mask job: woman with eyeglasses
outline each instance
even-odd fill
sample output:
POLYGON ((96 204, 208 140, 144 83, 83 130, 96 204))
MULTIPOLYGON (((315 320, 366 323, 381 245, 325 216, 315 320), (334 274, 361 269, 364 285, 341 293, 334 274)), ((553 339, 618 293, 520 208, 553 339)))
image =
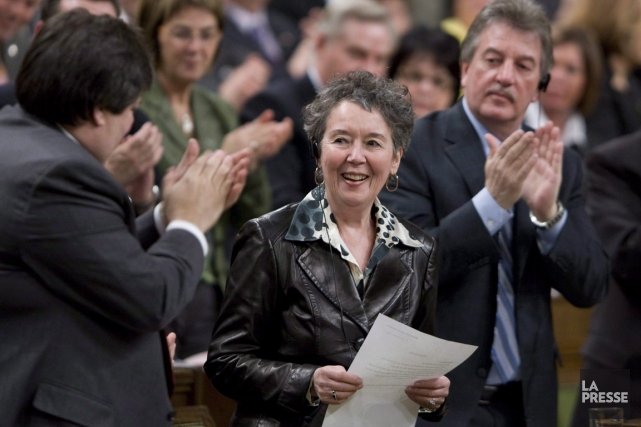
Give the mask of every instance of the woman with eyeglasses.
POLYGON ((291 121, 275 122, 269 110, 252 122, 239 127, 236 114, 230 105, 214 93, 195 84, 210 67, 221 40, 224 14, 221 0, 141 0, 138 22, 151 47, 156 74, 152 87, 142 98, 141 107, 163 134, 164 155, 158 165, 162 173, 178 163, 190 139, 196 139, 202 151, 220 149, 230 153, 251 147, 253 172, 248 176, 246 186, 238 202, 227 212, 208 236, 213 248, 208 255, 200 285, 191 304, 170 326, 177 334, 176 358, 183 359, 206 351, 210 336, 217 314, 227 271, 226 241, 236 228, 246 221, 267 211, 271 204, 271 196, 266 175, 260 164, 261 160, 278 151, 291 133, 291 121))

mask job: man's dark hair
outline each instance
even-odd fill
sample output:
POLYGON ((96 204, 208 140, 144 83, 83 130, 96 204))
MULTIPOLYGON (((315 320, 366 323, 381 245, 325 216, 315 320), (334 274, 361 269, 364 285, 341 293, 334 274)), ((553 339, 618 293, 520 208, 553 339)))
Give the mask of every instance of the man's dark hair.
MULTIPOLYGON (((40 19, 45 22, 54 16, 60 13, 60 4, 61 0, 42 0, 41 4, 40 19)), ((95 2, 106 2, 110 3, 113 7, 115 12, 115 16, 119 16, 121 12, 120 4, 118 0, 88 0, 95 2)))
POLYGON ((18 102, 25 111, 45 121, 62 125, 76 125, 82 122, 93 121, 94 110, 101 109, 116 114, 123 112, 128 106, 132 105, 151 84, 153 71, 149 55, 140 34, 121 20, 107 16, 93 16, 82 8, 55 16, 45 24, 28 50, 16 81, 16 90, 18 102))

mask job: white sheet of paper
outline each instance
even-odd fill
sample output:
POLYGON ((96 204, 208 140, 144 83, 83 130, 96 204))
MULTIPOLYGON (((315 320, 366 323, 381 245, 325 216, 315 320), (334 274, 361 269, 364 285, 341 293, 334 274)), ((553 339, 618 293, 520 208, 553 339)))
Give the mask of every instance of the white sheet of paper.
POLYGON ((386 316, 379 314, 373 326, 352 363, 348 371, 361 377, 363 381, 363 388, 357 392, 347 401, 339 405, 329 405, 322 427, 406 427, 414 427, 419 406, 408 398, 404 391, 406 386, 419 379, 435 378, 444 375, 468 358, 478 347, 445 340, 423 333, 386 316))

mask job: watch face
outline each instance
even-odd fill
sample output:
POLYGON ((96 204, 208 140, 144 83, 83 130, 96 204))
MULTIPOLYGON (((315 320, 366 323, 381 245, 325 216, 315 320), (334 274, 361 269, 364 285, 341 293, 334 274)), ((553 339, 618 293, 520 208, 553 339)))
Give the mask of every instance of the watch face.
POLYGON ((531 221, 536 227, 544 229, 548 229, 550 228, 560 221, 563 216, 565 209, 559 200, 557 203, 557 212, 555 216, 551 219, 547 221, 539 221, 530 210, 529 216, 531 221))
POLYGON ((534 226, 538 228, 544 228, 542 229, 548 228, 548 222, 543 222, 538 220, 535 215, 531 212, 530 213, 530 219, 534 226))

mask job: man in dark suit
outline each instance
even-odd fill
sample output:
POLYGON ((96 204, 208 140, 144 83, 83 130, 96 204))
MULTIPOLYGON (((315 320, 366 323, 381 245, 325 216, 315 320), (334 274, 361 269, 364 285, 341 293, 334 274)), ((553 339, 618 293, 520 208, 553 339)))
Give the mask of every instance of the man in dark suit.
POLYGON ((241 65, 250 54, 258 55, 269 65, 272 80, 288 76, 287 61, 294 51, 301 37, 297 24, 287 16, 270 8, 268 0, 230 0, 225 3, 225 26, 223 35, 211 70, 200 82, 211 89, 216 90, 235 68, 241 65))
POLYGON ((542 9, 530 0, 496 0, 485 7, 475 19, 461 48, 463 100, 448 110, 427 116, 416 123, 412 141, 399 170, 399 190, 382 197, 392 210, 437 236, 442 253, 437 310, 437 332, 440 337, 480 346, 464 364, 448 374, 452 382, 448 411, 440 426, 550 427, 556 424, 556 394, 555 347, 550 315, 550 289, 556 288, 573 304, 585 307, 596 303, 606 294, 608 263, 587 216, 581 194, 581 165, 579 157, 563 150, 558 129, 548 123, 535 132, 520 130, 526 109, 543 87, 552 60, 549 23, 542 9))
MULTIPOLYGON (((129 190, 136 190, 136 181, 146 179, 145 175, 150 173, 161 158, 163 151, 162 136, 156 126, 149 122, 148 117, 137 107, 134 111, 134 122, 128 134, 108 158, 105 162, 105 166, 119 183, 129 190)), ((120 13, 120 7, 117 0, 41 0, 40 19, 35 24, 34 34, 38 33, 44 22, 56 15, 77 8, 81 8, 97 15, 104 14, 114 17, 118 17, 120 13)), ((130 193, 136 212, 141 213, 150 208, 157 199, 157 194, 143 190, 142 194, 130 193)), ((14 82, 9 82, 0 86, 0 109, 7 105, 15 105, 17 101, 14 82)), ((160 174, 153 170, 154 180, 160 186, 160 174)))
MULTIPOLYGON (((620 391, 629 391, 629 418, 641 418, 641 271, 639 264, 641 257, 641 131, 614 140, 594 149, 586 159, 588 174, 587 197, 589 214, 612 262, 612 276, 607 298, 593 311, 589 332, 582 350, 583 360, 582 368, 600 370, 625 369, 630 371, 630 388, 621 385, 620 391)), ((581 405, 578 399, 572 426, 582 427, 588 424, 587 405, 581 405)))
MULTIPOLYGON (((132 125, 134 105, 152 80, 152 67, 142 39, 122 21, 77 10, 56 16, 46 23, 30 47, 16 82, 19 107, 7 107, 0 112, 0 266, 0 327, 2 333, 0 405, 2 425, 160 426, 172 423, 166 372, 170 367, 164 335, 158 332, 184 308, 194 293, 208 248, 203 232, 211 227, 242 190, 248 167, 248 152, 232 158, 220 152, 197 156, 197 144, 192 142, 182 163, 164 179, 164 202, 136 220, 128 194, 102 165, 132 125)), ((148 190, 154 182, 142 179, 137 185, 148 190)))
POLYGON ((289 116, 294 122, 294 132, 292 138, 280 152, 265 162, 273 194, 273 207, 278 208, 288 203, 300 201, 315 185, 314 174, 316 163, 311 150, 311 145, 303 128, 302 111, 305 105, 312 101, 318 91, 334 77, 354 70, 366 70, 378 76, 385 75, 388 60, 393 50, 394 38, 390 20, 383 7, 368 0, 360 0, 343 4, 338 2, 327 9, 324 19, 320 24, 318 37, 314 48, 312 64, 304 77, 296 80, 283 79, 272 84, 246 104, 242 117, 243 121, 248 121, 257 117, 266 109, 274 110, 277 121, 289 116))

